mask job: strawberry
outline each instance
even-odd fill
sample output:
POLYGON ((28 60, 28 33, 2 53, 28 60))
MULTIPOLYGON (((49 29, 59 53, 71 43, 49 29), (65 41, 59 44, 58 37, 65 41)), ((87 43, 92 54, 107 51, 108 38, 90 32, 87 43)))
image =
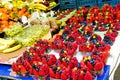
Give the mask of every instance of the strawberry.
POLYGON ((51 78, 55 78, 55 74, 53 70, 51 69, 53 68, 49 68, 49 73, 51 78))
POLYGON ((44 69, 43 71, 41 67, 39 70, 39 76, 44 77, 42 76, 46 76, 45 75, 44 69))
POLYGON ((78 72, 77 67, 75 67, 72 71, 72 75, 71 73, 72 76, 71 77, 75 80, 77 80, 79 76, 79 70, 78 72))
POLYGON ((55 55, 51 54, 47 57, 47 64, 50 66, 54 64, 55 64, 57 59, 56 59, 55 55))
POLYGON ((82 12, 79 10, 78 9, 77 14, 80 14, 82 12))
POLYGON ((102 60, 105 64, 108 58, 109 54, 107 51, 106 53, 102 53, 101 56, 102 56, 102 60))
POLYGON ((92 64, 88 61, 86 65, 87 65, 87 67, 91 70, 93 70, 93 68, 92 64))
POLYGON ((97 72, 98 71, 102 70, 104 66, 103 62, 99 62, 99 61, 95 64, 94 68, 97 72))
POLYGON ((80 70, 80 71, 79 75, 78 80, 84 80, 84 71, 80 70))
POLYGON ((56 79, 60 79, 61 78, 61 74, 58 72, 56 72, 56 76, 55 77, 56 79))
POLYGON ((44 70, 46 76, 49 72, 49 66, 46 64, 45 64, 40 68, 44 70))
POLYGON ((32 68, 31 64, 26 60, 26 62, 25 62, 28 69, 32 68))
POLYGON ((47 63, 47 61, 45 57, 42 58, 42 63, 45 64, 47 63))
POLYGON ((87 71, 84 77, 84 80, 93 80, 92 76, 89 71, 87 71))
POLYGON ((63 70, 61 74, 61 79, 63 80, 67 80, 68 78, 68 76, 66 74, 66 70, 63 70))
POLYGON ((83 52, 85 48, 85 44, 80 44, 79 47, 79 51, 83 52))
POLYGON ((39 72, 34 69, 32 71, 33 75, 38 76, 39 74, 39 72))
POLYGON ((19 67, 18 69, 17 63, 13 63, 12 66, 12 70, 16 72, 19 72, 19 67))
POLYGON ((18 65, 19 68, 21 73, 26 73, 26 70, 24 66, 22 65, 18 65))
POLYGON ((81 64, 81 68, 84 70, 88 69, 88 68, 83 60, 79 63, 81 64))
POLYGON ((62 64, 66 67, 68 66, 68 64, 66 60, 63 60, 62 64))
POLYGON ((77 61, 76 57, 75 57, 71 58, 71 59, 68 65, 69 65, 69 67, 73 68, 78 66, 78 59, 77 61))

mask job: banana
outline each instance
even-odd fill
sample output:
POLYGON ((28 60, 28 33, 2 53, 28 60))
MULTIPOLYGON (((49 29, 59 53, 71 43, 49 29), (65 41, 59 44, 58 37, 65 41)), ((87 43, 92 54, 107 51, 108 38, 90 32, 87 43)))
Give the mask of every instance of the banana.
POLYGON ((9 46, 8 45, 0 44, 0 52, 8 48, 9 46))
POLYGON ((47 10, 48 7, 44 6, 46 5, 40 4, 32 4, 28 6, 33 7, 37 9, 44 10, 44 11, 47 10))
POLYGON ((8 48, 2 51, 4 53, 9 53, 17 50, 21 48, 23 46, 20 44, 17 45, 10 48, 8 48))
POLYGON ((7 39, 9 40, 1 38, 0 39, 0 44, 8 45, 9 46, 13 45, 16 41, 12 39, 7 39))

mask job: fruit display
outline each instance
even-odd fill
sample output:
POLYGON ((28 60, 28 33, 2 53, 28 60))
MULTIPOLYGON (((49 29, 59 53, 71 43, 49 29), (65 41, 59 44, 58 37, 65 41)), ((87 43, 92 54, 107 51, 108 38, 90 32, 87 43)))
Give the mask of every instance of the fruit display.
MULTIPOLYGON (((69 79, 82 80, 95 80, 97 77, 98 76, 102 75, 104 71, 104 66, 105 66, 110 53, 109 52, 112 47, 111 47, 114 43, 118 35, 118 31, 114 28, 111 29, 110 26, 107 26, 106 31, 104 35, 103 36, 99 36, 101 35, 95 33, 96 30, 94 29, 97 27, 98 23, 94 22, 93 18, 89 18, 88 20, 88 12, 95 13, 96 15, 99 11, 99 9, 95 7, 91 8, 89 12, 85 7, 81 7, 82 11, 78 10, 74 16, 72 16, 67 20, 66 25, 63 30, 52 39, 48 40, 44 40, 40 39, 31 47, 25 51, 21 57, 14 63, 12 65, 12 69, 17 75, 28 76, 42 77, 45 79, 60 79, 65 80, 69 79), (82 56, 81 60, 80 57, 75 55, 80 54, 82 55, 82 56)), ((100 23, 99 21, 99 24, 106 25, 106 23, 100 23)), ((108 21, 107 25, 110 23, 108 21)))
MULTIPOLYGON (((82 61, 79 61, 76 59, 77 58, 72 56, 76 54, 76 52, 75 54, 78 44, 72 43, 70 41, 64 42, 64 39, 60 39, 60 38, 59 34, 54 40, 54 41, 50 42, 45 40, 41 40, 41 39, 35 43, 33 47, 29 48, 28 50, 24 52, 22 57, 19 58, 16 62, 17 63, 13 63, 12 67, 13 71, 14 71, 19 75, 25 75, 23 76, 32 75, 44 77, 49 74, 49 75, 51 78, 62 79, 64 80, 72 78, 75 79, 79 77, 80 77, 84 78, 81 80, 86 80, 90 77, 91 80, 95 79, 96 77, 96 75, 101 75, 103 71, 104 66, 109 55, 110 45, 105 44, 104 42, 100 42, 96 44, 93 44, 93 50, 90 50, 90 56, 88 56, 85 54, 83 54, 84 56, 82 61), (51 49, 55 50, 58 49, 60 50, 60 53, 55 53, 58 54, 59 54, 59 58, 57 60, 56 56, 52 55, 53 54, 48 54, 48 51, 51 49), (44 70, 40 67, 44 66, 45 65, 47 66, 46 70, 44 70), (76 74, 75 76, 75 73, 80 73, 81 71, 85 72, 84 76, 81 72, 81 74, 76 74), (103 48, 103 44, 105 46, 104 48, 106 49, 102 50, 103 48), (57 43, 55 42, 56 40, 60 40, 57 43), (52 43, 53 44, 55 44, 55 46, 53 45, 48 45, 52 43), (33 66, 34 64, 34 68, 33 66), (100 55, 102 56, 99 56, 100 55), (19 66, 21 67, 18 67, 19 66)), ((87 51, 86 51, 84 52, 89 52, 87 51)), ((80 54, 79 52, 78 54, 80 54)))
POLYGON ((19 56, 15 62, 11 62, 12 72, 13 72, 18 76, 26 77, 27 76, 31 76, 36 79, 42 79, 49 80, 54 79, 69 80, 67 79, 74 80, 96 80, 97 76, 101 76, 104 72, 104 68, 110 55, 110 51, 113 47, 115 41, 118 36, 118 32, 120 29, 120 19, 119 15, 120 11, 120 4, 119 4, 114 7, 110 6, 109 4, 105 4, 101 9, 99 7, 95 6, 94 6, 89 9, 83 6, 82 6, 77 9, 71 9, 54 11, 46 12, 53 7, 57 5, 57 3, 53 0, 54 1, 47 0, 49 1, 43 0, 14 0, 10 1, 5 0, 0 2, 0 31, 6 34, 2 37, 0 33, 0 53, 5 53, 7 54, 15 51, 21 48, 25 47, 25 48, 24 52, 19 52, 23 54, 19 56), (42 39, 45 35, 50 34, 48 37, 52 37, 49 39, 42 39), (97 32, 102 32, 104 31, 105 33, 102 37, 101 35, 96 33, 97 32))
POLYGON ((5 0, 6 1, 2 0, 0 3, 1 3, 0 8, 0 25, 1 23, 0 28, 0 32, 3 32, 5 28, 8 28, 15 23, 18 22, 22 23, 22 19, 20 19, 24 16, 28 17, 26 18, 30 18, 30 17, 32 13, 37 11, 39 12, 43 11, 47 11, 48 9, 53 7, 56 6, 56 2, 52 1, 54 2, 51 2, 39 0, 38 1, 34 0, 30 1, 32 0, 11 0, 13 1, 5 0))

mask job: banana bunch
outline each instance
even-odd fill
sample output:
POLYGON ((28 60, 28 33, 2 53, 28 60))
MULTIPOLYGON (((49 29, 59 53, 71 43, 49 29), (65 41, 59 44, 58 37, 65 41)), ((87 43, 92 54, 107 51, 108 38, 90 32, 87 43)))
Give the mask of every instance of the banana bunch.
POLYGON ((6 39, 0 38, 0 52, 7 53, 9 53, 19 49, 20 47, 21 49, 21 45, 19 44, 15 45, 16 41, 12 39, 6 39))
POLYGON ((34 9, 46 11, 48 8, 49 7, 47 7, 41 3, 33 3, 29 5, 29 8, 34 8, 34 9))

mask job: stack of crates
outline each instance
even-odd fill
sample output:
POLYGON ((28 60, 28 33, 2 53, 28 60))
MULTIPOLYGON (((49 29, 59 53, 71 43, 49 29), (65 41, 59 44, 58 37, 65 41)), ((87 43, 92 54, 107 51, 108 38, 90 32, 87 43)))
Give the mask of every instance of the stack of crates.
POLYGON ((84 6, 88 8, 92 7, 93 6, 97 6, 101 8, 104 4, 108 4, 114 7, 116 4, 120 3, 120 0, 60 0, 58 1, 60 4, 60 9, 65 9, 72 8, 76 8, 76 9, 80 7, 80 6, 84 6))
POLYGON ((97 0, 76 0, 77 6, 78 9, 80 6, 84 6, 88 8, 92 7, 93 6, 97 6, 97 0))
POLYGON ((60 5, 60 9, 64 9, 73 8, 77 8, 76 1, 77 0, 59 0, 60 5))
POLYGON ((101 8, 104 4, 108 4, 114 7, 116 5, 119 3, 120 3, 120 0, 98 0, 98 8, 99 6, 101 8))

